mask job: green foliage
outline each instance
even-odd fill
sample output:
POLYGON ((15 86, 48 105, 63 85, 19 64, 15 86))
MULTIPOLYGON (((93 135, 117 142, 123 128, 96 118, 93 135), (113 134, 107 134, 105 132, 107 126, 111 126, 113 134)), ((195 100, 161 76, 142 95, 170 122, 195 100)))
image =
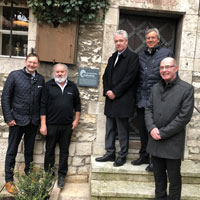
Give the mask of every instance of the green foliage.
POLYGON ((15 174, 18 180, 16 184, 18 189, 18 193, 16 194, 15 195, 15 199, 18 200, 43 200, 47 199, 49 191, 50 191, 53 185, 53 181, 55 180, 53 175, 53 171, 49 172, 50 173, 45 173, 43 169, 34 167, 33 164, 31 164, 30 171, 28 175, 24 174, 26 173, 21 174, 18 172, 15 174))
POLYGON ((63 23, 67 21, 78 21, 86 23, 96 20, 100 20, 104 19, 105 13, 108 9, 109 5, 109 0, 55 0, 27 0, 27 3, 30 8, 32 8, 33 13, 36 17, 37 18, 39 23, 43 21, 50 23, 53 23, 54 25, 63 23), (103 12, 103 16, 99 16, 99 11, 103 12))

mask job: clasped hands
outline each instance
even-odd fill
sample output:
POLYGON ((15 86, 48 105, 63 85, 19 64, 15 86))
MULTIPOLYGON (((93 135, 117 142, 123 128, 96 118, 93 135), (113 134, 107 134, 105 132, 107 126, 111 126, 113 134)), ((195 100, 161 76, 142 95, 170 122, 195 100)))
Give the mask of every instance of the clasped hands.
POLYGON ((161 138, 160 133, 158 129, 159 128, 153 128, 150 132, 150 134, 154 140, 160 140, 161 138))

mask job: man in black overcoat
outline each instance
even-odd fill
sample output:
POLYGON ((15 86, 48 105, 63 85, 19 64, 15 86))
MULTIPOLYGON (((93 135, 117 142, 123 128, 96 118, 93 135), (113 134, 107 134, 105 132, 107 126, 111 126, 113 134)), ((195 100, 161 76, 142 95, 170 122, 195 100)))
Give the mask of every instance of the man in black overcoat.
POLYGON ((128 121, 129 117, 133 117, 134 105, 134 99, 136 78, 138 69, 138 55, 130 50, 128 47, 128 35, 126 31, 122 30, 117 30, 114 35, 114 40, 115 46, 117 51, 109 58, 108 63, 103 76, 103 95, 106 97, 104 114, 106 115, 106 129, 105 144, 106 154, 102 157, 96 158, 96 161, 101 162, 114 161, 114 166, 122 166, 126 161, 126 157, 128 153, 129 126, 128 121), (117 133, 119 138, 120 149, 118 153, 118 158, 115 160, 115 140, 117 133))

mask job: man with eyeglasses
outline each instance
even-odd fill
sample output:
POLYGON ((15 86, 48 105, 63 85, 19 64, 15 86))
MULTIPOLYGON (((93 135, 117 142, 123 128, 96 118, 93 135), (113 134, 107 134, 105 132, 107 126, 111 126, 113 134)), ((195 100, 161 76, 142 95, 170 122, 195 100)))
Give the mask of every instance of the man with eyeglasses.
POLYGON ((40 124, 40 96, 42 88, 44 84, 44 80, 43 76, 36 72, 40 64, 38 55, 34 53, 30 53, 27 57, 25 61, 25 68, 11 72, 8 77, 5 83, 1 99, 3 115, 5 121, 9 127, 9 132, 8 147, 6 155, 5 168, 5 174, 6 188, 9 193, 13 194, 18 192, 16 187, 13 182, 13 172, 15 165, 15 160, 17 153, 19 144, 24 134, 24 148, 25 168, 24 170, 27 175, 30 168, 30 164, 33 160, 33 151, 36 133, 37 133, 39 122, 40 124))
POLYGON ((137 113, 139 129, 140 138, 141 142, 141 147, 139 153, 140 155, 138 159, 131 162, 131 164, 136 165, 149 164, 146 168, 147 171, 153 171, 153 165, 150 161, 150 157, 146 150, 148 139, 148 133, 145 124, 144 114, 151 91, 153 85, 161 80, 161 77, 159 71, 159 66, 162 59, 169 56, 173 58, 173 53, 170 49, 163 47, 160 41, 160 34, 157 28, 151 28, 145 32, 145 37, 146 47, 144 51, 139 54, 139 65, 140 63, 139 69, 138 82, 136 95, 137 113))
POLYGON ((178 75, 178 67, 174 58, 168 57, 161 61, 160 66, 160 73, 162 80, 153 86, 151 95, 147 106, 145 110, 145 119, 147 130, 150 135, 147 147, 147 152, 152 155, 152 160, 154 168, 155 190, 155 200, 161 199, 166 200, 168 199, 173 200, 181 200, 181 186, 182 186, 180 170, 181 166, 181 161, 184 157, 185 132, 185 128, 192 116, 194 105, 194 89, 192 85, 180 79, 178 75), (167 175, 169 180, 169 194, 167 198, 167 175))

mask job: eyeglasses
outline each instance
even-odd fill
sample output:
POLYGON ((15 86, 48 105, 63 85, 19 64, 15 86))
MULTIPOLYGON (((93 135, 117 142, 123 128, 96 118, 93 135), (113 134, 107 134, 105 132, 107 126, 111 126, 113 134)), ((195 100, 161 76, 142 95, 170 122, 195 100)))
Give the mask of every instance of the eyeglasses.
POLYGON ((164 69, 168 70, 176 65, 170 65, 172 66, 168 65, 167 65, 165 66, 160 66, 160 70, 164 70, 164 69))

